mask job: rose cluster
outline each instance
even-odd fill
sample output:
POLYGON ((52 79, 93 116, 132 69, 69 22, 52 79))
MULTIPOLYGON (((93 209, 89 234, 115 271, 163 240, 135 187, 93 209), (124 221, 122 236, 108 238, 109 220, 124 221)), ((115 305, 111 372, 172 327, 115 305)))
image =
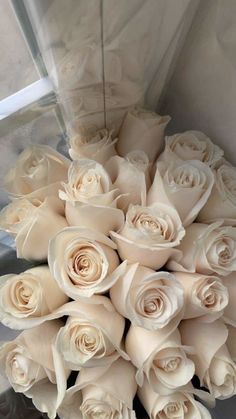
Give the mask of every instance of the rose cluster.
POLYGON ((199 399, 212 406, 215 399, 225 399, 236 394, 236 171, 223 157, 223 151, 201 132, 190 131, 166 137, 164 146, 164 130, 170 118, 135 107, 127 113, 116 139, 107 128, 96 132, 85 130, 69 141, 69 151, 72 161, 46 146, 32 146, 23 151, 4 181, 12 201, 0 213, 0 227, 15 238, 17 257, 36 262, 34 267, 18 274, 10 274, 0 277, 0 321, 6 326, 21 331, 15 340, 4 343, 0 349, 0 367, 14 389, 30 397, 37 408, 53 419, 58 414, 61 419, 132 419, 136 417, 132 402, 136 393, 151 419, 207 419, 211 416, 199 399), (193 376, 198 376, 199 388, 193 386, 193 376))

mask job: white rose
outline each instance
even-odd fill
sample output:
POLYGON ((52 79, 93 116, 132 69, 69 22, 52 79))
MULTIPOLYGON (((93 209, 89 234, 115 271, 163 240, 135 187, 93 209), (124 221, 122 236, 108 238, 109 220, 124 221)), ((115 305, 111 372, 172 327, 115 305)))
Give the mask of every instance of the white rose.
POLYGON ((81 159, 72 163, 69 169, 68 176, 68 184, 63 184, 65 191, 60 191, 59 195, 61 199, 66 201, 65 208, 66 219, 70 225, 75 225, 87 227, 108 234, 110 230, 116 230, 120 228, 124 220, 123 212, 117 208, 117 201, 120 195, 119 190, 113 188, 108 174, 103 166, 93 160, 85 159, 81 159))
POLYGON ((170 120, 170 116, 161 116, 153 112, 138 108, 133 108, 127 113, 119 132, 119 139, 117 145, 118 154, 124 156, 131 151, 135 149, 143 150, 148 156, 150 161, 154 161, 159 154, 163 147, 164 131, 166 126, 170 120))
POLYGON ((216 222, 209 225, 198 223, 194 223, 187 228, 185 237, 177 248, 182 251, 182 257, 177 261, 173 255, 168 263, 168 269, 173 271, 196 272, 208 275, 216 273, 223 276, 227 275, 232 271, 236 271, 236 228, 228 226, 221 227, 222 222, 216 222))
POLYGON ((230 354, 234 362, 236 363, 236 327, 229 325, 227 325, 228 331, 228 338, 226 343, 230 354))
POLYGON ((219 219, 223 219, 225 224, 232 225, 236 225, 236 168, 225 164, 222 164, 215 172, 215 183, 211 193, 210 197, 203 208, 200 212, 198 216, 198 222, 210 223, 214 221, 219 219))
POLYGON ((135 419, 136 417, 133 407, 133 399, 135 395, 137 387, 135 380, 135 370, 131 363, 119 358, 110 367, 89 368, 85 368, 81 370, 77 378, 75 385, 68 389, 62 404, 58 412, 61 419, 88 419, 92 418, 115 419, 135 419))
POLYGON ((213 166, 218 160, 220 160, 224 153, 217 145, 213 144, 211 140, 203 133, 199 131, 188 131, 176 134, 166 138, 165 150, 161 155, 159 159, 168 163, 169 162, 174 159, 187 160, 199 160, 209 165, 209 166, 213 166))
POLYGON ((60 357, 54 347, 55 338, 62 324, 60 321, 53 321, 25 331, 20 334, 14 341, 6 343, 0 348, 0 370, 5 374, 14 390, 23 393, 32 400, 37 409, 48 414, 49 418, 52 419, 56 417, 56 412, 63 399, 66 389, 66 382, 69 371, 66 370, 60 357))
POLYGON ((123 316, 131 321, 132 325, 146 328, 152 330, 157 330, 167 326, 172 329, 176 327, 180 321, 183 315, 184 296, 182 287, 173 275, 167 272, 155 272, 152 270, 136 264, 126 266, 127 270, 118 280, 110 290, 110 296, 113 303, 119 313, 123 316))
POLYGON ((56 182, 61 181, 66 179, 69 164, 69 160, 59 153, 50 147, 45 145, 33 145, 26 148, 19 156, 15 166, 7 174, 4 180, 4 187, 11 193, 19 195, 25 195, 56 182))
POLYGON ((110 364, 116 360, 120 356, 128 359, 127 355, 122 348, 122 340, 125 324, 124 318, 117 313, 108 298, 99 296, 93 296, 85 303, 81 301, 72 302, 61 308, 60 312, 69 315, 65 326, 61 328, 57 337, 56 347, 63 357, 66 365, 73 370, 79 370, 83 367, 91 367, 102 366, 110 364))
POLYGON ((180 328, 182 343, 185 345, 193 346, 194 350, 194 355, 190 355, 190 357, 195 363, 196 374, 199 378, 201 386, 205 386, 215 398, 224 399, 231 397, 236 393, 236 367, 231 357, 225 344, 228 336, 228 331, 226 327, 221 321, 217 320, 212 323, 201 322, 197 320, 187 320, 182 322, 180 328))
POLYGON ((199 161, 193 161, 181 162, 177 160, 170 162, 158 162, 153 183, 148 193, 148 204, 150 205, 156 202, 161 202, 165 203, 169 201, 176 209, 179 214, 184 226, 190 225, 197 216, 199 212, 206 202, 211 192, 214 182, 214 177, 210 168, 205 164, 199 161))
POLYGON ((176 254, 177 258, 181 258, 181 253, 174 247, 178 246, 185 233, 185 232, 178 214, 174 208, 165 204, 157 204, 147 207, 137 206, 130 206, 126 215, 126 221, 119 233, 111 232, 111 236, 117 245, 119 255, 122 260, 127 260, 132 263, 137 262, 144 266, 157 270, 161 268, 167 261, 171 255, 176 254))
POLYGON ((175 272, 173 274, 177 280, 182 286, 184 290, 185 301, 183 318, 187 319, 199 317, 202 321, 204 320, 209 322, 213 321, 222 316, 224 310, 227 310, 227 305, 229 301, 229 294, 227 288, 224 283, 218 276, 208 276, 195 273, 175 272))
POLYGON ((222 277, 222 281, 224 285, 228 291, 229 298, 228 299, 228 304, 225 308, 223 316, 223 318, 226 323, 236 327, 236 312, 235 308, 236 294, 236 274, 233 272, 228 275, 224 277, 222 277))
POLYGON ((69 154, 73 160, 77 160, 83 157, 95 160, 102 164, 105 164, 111 156, 116 155, 115 146, 117 139, 112 139, 112 132, 106 129, 102 129, 96 132, 94 130, 84 128, 79 135, 71 138, 70 141, 70 145, 69 154))
POLYGON ((51 313, 68 301, 68 297, 63 293, 50 273, 49 268, 46 266, 40 266, 29 269, 17 275, 15 274, 9 274, 0 277, 0 321, 6 326, 15 329, 26 329, 41 323, 43 321, 43 317, 51 313))
POLYGON ((195 369, 194 364, 186 355, 188 348, 184 348, 181 344, 180 334, 177 329, 172 332, 163 330, 150 331, 139 327, 135 327, 131 325, 126 338, 126 350, 137 370, 136 377, 137 383, 141 388, 145 378, 148 382, 152 390, 161 395, 169 394, 190 382, 194 374, 195 369))
POLYGON ((138 395, 142 403, 150 418, 151 419, 211 419, 211 416, 208 410, 199 402, 194 399, 193 393, 194 389, 182 389, 173 394, 162 396, 155 393, 151 388, 147 381, 145 381, 143 387, 138 389, 138 395))
POLYGON ((17 252, 17 257, 32 260, 42 261, 47 259, 49 240, 59 231, 68 225, 64 215, 64 206, 61 200, 57 197, 58 189, 58 184, 53 184, 38 190, 24 197, 16 199, 2 210, 0 214, 0 228, 6 231, 14 236, 17 252))
POLYGON ((57 234, 51 241, 49 247, 48 261, 51 272, 61 289, 71 298, 76 299, 106 292, 116 281, 123 272, 125 267, 125 263, 119 266, 119 259, 115 250, 117 246, 110 239, 101 233, 82 227, 68 227, 57 234))
POLYGON ((150 166, 148 156, 143 151, 135 150, 127 154, 124 158, 117 156, 112 157, 107 163, 105 167, 109 174, 114 188, 118 188, 120 192, 123 196, 118 200, 118 207, 126 212, 130 204, 145 205, 147 190, 150 185, 150 179, 149 170, 150 166))

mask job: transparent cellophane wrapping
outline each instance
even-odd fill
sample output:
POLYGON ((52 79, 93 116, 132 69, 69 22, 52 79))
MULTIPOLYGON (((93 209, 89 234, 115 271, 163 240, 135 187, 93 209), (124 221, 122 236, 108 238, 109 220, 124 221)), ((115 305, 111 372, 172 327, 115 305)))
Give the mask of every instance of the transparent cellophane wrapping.
MULTIPOLYGON (((24 4, 30 19, 48 73, 53 83, 59 105, 62 111, 66 128, 67 137, 74 136, 87 129, 96 130, 105 126, 117 134, 127 109, 134 106, 142 106, 162 114, 169 114, 172 118, 167 128, 167 133, 179 132, 190 129, 202 130, 216 143, 224 148, 226 156, 232 163, 236 163, 236 143, 235 139, 236 125, 235 111, 236 85, 236 1, 229 0, 127 0, 24 0, 24 4)), ((7 137, 0 134, 1 146, 1 165, 3 173, 27 144, 41 142, 57 147, 61 140, 60 133, 52 129, 51 116, 47 116, 49 123, 43 118, 42 125, 39 119, 30 125, 9 133, 7 137), (6 154, 12 157, 6 161, 6 154)), ((232 414, 232 399, 224 403, 232 414)))

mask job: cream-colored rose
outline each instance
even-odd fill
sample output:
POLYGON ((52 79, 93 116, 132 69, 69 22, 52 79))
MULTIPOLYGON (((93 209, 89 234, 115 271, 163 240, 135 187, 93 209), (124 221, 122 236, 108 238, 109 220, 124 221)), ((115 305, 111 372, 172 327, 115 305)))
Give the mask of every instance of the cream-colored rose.
POLYGON ((135 264, 127 266, 126 272, 122 275, 110 290, 110 296, 113 303, 119 313, 123 316, 131 321, 132 325, 143 327, 147 329, 154 330, 162 329, 168 325, 168 328, 173 330, 178 324, 182 318, 183 314, 184 297, 183 288, 176 279, 175 276, 167 272, 156 272, 148 268, 135 264))
POLYGON ((82 227, 68 227, 57 234, 51 241, 49 247, 48 261, 51 272, 61 289, 71 298, 76 299, 83 297, 89 297, 94 294, 100 294, 109 290, 123 272, 125 268, 125 263, 119 266, 119 259, 115 250, 117 246, 110 239, 101 233, 82 227))
POLYGON ((140 108, 133 108, 127 113, 119 132, 117 147, 118 154, 124 156, 131 151, 136 149, 143 150, 148 156, 150 161, 154 161, 162 149, 164 144, 164 131, 166 126, 170 120, 170 116, 161 116, 153 112, 140 108))
POLYGON ((177 261, 174 254, 168 262, 168 269, 173 271, 196 272, 208 275, 216 273, 225 276, 231 272, 236 270, 236 228, 228 226, 221 226, 222 222, 216 222, 209 225, 198 223, 194 223, 187 228, 185 237, 177 248, 182 251, 182 257, 177 261))
POLYGON ((193 395, 194 389, 190 387, 187 391, 185 388, 178 391, 169 395, 159 395, 154 392, 149 384, 145 380, 143 387, 138 389, 138 396, 140 400, 148 414, 151 419, 211 419, 211 416, 209 412, 199 401, 195 400, 193 395))
POLYGON ((5 374, 14 390, 23 393, 32 400, 37 409, 47 413, 50 419, 55 418, 57 410, 63 399, 66 389, 66 382, 69 372, 64 367, 63 361, 54 347, 55 338, 62 324, 60 321, 52 321, 23 332, 13 341, 4 344, 0 349, 0 368, 2 373, 5 374))
POLYGON ((234 362, 236 363, 236 329, 234 326, 228 325, 227 324, 228 332, 228 338, 226 343, 230 354, 234 362))
POLYGON ((175 272, 173 274, 177 280, 182 286, 184 290, 185 301, 184 308, 184 312, 183 319, 198 318, 205 321, 211 322, 222 316, 224 309, 227 309, 227 305, 229 301, 229 294, 227 288, 224 283, 218 276, 207 276, 202 274, 182 272, 175 272))
POLYGON ((137 370, 136 376, 137 384, 142 387, 145 378, 156 393, 164 395, 169 394, 190 382, 194 374, 195 369, 194 364, 191 360, 187 358, 186 353, 189 349, 182 346, 179 332, 176 328, 172 333, 161 330, 152 331, 137 327, 131 325, 126 338, 126 350, 137 370))
POLYGON ((43 317, 51 313, 68 301, 68 297, 61 290, 55 280, 52 276, 47 265, 43 266, 40 266, 29 269, 17 275, 15 274, 9 274, 0 277, 0 321, 6 326, 15 329, 27 329, 37 325, 43 322, 43 317))
POLYGON ((67 316, 69 315, 65 326, 61 328, 57 337, 56 347, 63 357, 66 365, 73 370, 79 370, 83 367, 94 367, 107 365, 112 363, 120 356, 129 359, 122 347, 122 340, 125 324, 124 318, 117 313, 108 298, 99 296, 94 296, 89 299, 87 303, 80 301, 72 302, 61 308, 67 316))
POLYGON ((208 388, 210 392, 215 398, 224 399, 231 397, 236 393, 236 367, 231 357, 225 344, 228 336, 228 331, 225 325, 219 320, 212 323, 208 323, 197 320, 187 320, 182 322, 180 328, 182 343, 185 345, 191 345, 194 349, 194 355, 190 355, 190 358, 194 361, 195 365, 196 374, 199 378, 201 386, 208 388))
POLYGON ((211 193, 210 197, 200 212, 198 216, 198 222, 210 223, 219 219, 223 219, 225 224, 232 225, 236 225, 236 168, 223 163, 215 172, 215 183, 211 193))
POLYGON ((133 407, 133 399, 135 395, 137 387, 135 380, 135 370, 131 363, 119 358, 110 366, 95 368, 85 368, 81 370, 77 378, 75 385, 67 390, 65 397, 58 413, 61 419, 90 419, 94 418, 111 419, 135 419, 136 417, 133 407))
POLYGON ((25 195, 56 182, 66 180, 68 167, 70 162, 69 160, 55 150, 48 146, 44 145, 33 145, 28 147, 20 154, 14 167, 5 175, 4 184, 5 188, 11 193, 18 195, 25 195))
POLYGON ((117 206, 126 212, 130 204, 145 205, 147 190, 150 185, 150 179, 149 170, 150 166, 148 156, 143 151, 135 150, 127 154, 124 158, 117 156, 112 157, 107 163, 105 167, 109 174, 112 181, 113 187, 118 188, 121 194, 123 194, 119 200, 117 206))
POLYGON ((207 201, 211 192, 214 182, 214 177, 211 169, 205 164, 199 161, 193 161, 181 162, 177 160, 170 162, 157 162, 156 171, 153 183, 148 193, 148 204, 150 205, 156 202, 168 203, 168 199, 178 212, 184 226, 187 226, 191 224, 197 216, 201 209, 207 201))
POLYGON ((176 134, 165 138, 165 148, 159 159, 168 163, 173 160, 179 159, 180 160, 199 160, 208 165, 212 166, 219 160, 220 160, 224 153, 217 145, 213 144, 211 140, 203 133, 199 131, 188 131, 176 134))
POLYGON ((83 128, 79 135, 71 138, 70 141, 70 145, 69 154, 73 160, 77 160, 81 158, 87 158, 92 159, 97 161, 103 165, 104 164, 114 155, 116 155, 115 146, 117 139, 113 139, 112 136, 113 132, 106 129, 101 129, 97 131, 93 129, 83 128))
POLYGON ((223 316, 224 320, 226 323, 236 327, 236 312, 235 308, 236 296, 236 272, 233 272, 229 274, 229 275, 222 278, 222 281, 224 285, 228 291, 229 299, 228 304, 225 309, 224 312, 223 316))
POLYGON ((38 190, 24 197, 16 199, 2 210, 0 214, 0 228, 6 231, 14 236, 17 252, 17 257, 30 260, 41 261, 47 259, 49 240, 59 231, 68 225, 64 215, 64 206, 61 200, 57 197, 58 189, 58 184, 53 184, 38 190))
POLYGON ((175 254, 177 258, 181 258, 181 255, 175 247, 179 245, 185 233, 185 232, 178 214, 174 208, 165 204, 157 204, 148 207, 138 206, 130 206, 126 215, 126 221, 119 233, 111 232, 111 236, 117 245, 118 254, 122 260, 127 260, 132 263, 137 262, 144 266, 157 270, 164 266, 168 259, 175 254))
POLYGON ((118 189, 114 189, 108 174, 102 165, 93 160, 85 159, 80 159, 71 164, 68 174, 68 183, 63 185, 65 191, 60 191, 59 195, 61 199, 66 201, 65 208, 65 214, 69 225, 84 226, 101 232, 104 234, 108 234, 110 230, 118 230, 124 221, 124 215, 122 211, 117 208, 117 203, 120 193, 118 189))

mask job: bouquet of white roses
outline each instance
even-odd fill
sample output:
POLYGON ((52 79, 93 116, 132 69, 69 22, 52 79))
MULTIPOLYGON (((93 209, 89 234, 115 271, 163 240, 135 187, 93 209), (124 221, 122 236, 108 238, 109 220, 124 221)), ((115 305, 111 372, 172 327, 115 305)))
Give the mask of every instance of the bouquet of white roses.
POLYGON ((69 141, 71 161, 47 146, 32 146, 25 150, 5 178, 5 184, 12 202, 0 213, 0 227, 15 238, 17 257, 37 262, 36 266, 17 275, 10 274, 0 277, 0 320, 5 326, 22 331, 14 341, 4 343, 0 350, 0 367, 14 389, 30 397, 37 408, 52 418, 71 419, 80 418, 129 419, 137 417, 132 404, 136 392, 151 419, 207 419, 211 414, 196 397, 212 404, 215 398, 223 399, 236 394, 236 317, 235 312, 236 282, 236 169, 223 159, 223 151, 201 132, 190 131, 164 138, 164 129, 170 119, 136 107, 127 113, 116 139, 107 128, 96 132, 85 129, 69 141), (79 375, 71 386, 67 381, 73 370, 79 375), (201 389, 195 389, 192 383, 194 375, 198 377, 201 389))

